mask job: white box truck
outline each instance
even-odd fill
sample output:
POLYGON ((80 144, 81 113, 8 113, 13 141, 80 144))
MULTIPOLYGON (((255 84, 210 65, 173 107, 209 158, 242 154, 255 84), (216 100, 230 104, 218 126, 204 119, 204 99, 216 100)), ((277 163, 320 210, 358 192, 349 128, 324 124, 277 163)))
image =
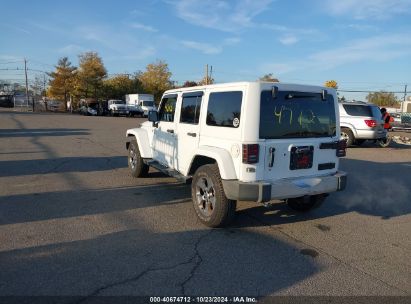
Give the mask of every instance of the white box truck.
POLYGON ((156 110, 156 108, 154 102, 154 96, 151 94, 127 94, 125 97, 127 105, 130 107, 134 107, 139 108, 143 111, 143 116, 147 116, 149 111, 156 110))

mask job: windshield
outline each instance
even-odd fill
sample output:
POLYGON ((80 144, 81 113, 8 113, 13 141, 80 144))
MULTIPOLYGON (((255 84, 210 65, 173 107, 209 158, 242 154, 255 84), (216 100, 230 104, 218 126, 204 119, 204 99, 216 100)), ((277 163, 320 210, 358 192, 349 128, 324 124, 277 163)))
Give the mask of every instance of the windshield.
POLYGON ((153 101, 143 101, 142 104, 144 106, 151 107, 155 106, 154 105, 153 101))
POLYGON ((116 100, 112 103, 115 104, 120 104, 124 105, 127 103, 125 101, 121 100, 116 100))
POLYGON ((274 99, 271 91, 262 91, 261 95, 260 116, 260 139, 292 138, 319 137, 330 137, 336 135, 336 120, 333 95, 327 94, 326 100, 322 100, 320 93, 312 93, 285 91, 279 91, 274 99))

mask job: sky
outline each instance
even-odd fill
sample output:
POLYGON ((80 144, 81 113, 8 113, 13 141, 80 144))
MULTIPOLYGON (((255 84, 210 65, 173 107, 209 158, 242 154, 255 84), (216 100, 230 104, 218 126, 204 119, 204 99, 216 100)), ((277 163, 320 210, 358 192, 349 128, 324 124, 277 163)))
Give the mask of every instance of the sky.
MULTIPOLYGON (((91 0, 51 1, 18 1, 0 0, 1 15, 0 22, 0 79, 22 80, 24 76, 23 58, 27 59, 30 79, 43 71, 51 71, 60 57, 68 56, 73 65, 78 65, 78 55, 83 52, 94 51, 100 55, 109 74, 143 72, 146 66, 158 59, 167 61, 173 79, 181 84, 187 80, 199 81, 204 75, 206 63, 212 68, 212 76, 216 82, 253 81, 266 74, 271 73, 282 82, 322 85, 326 80, 337 80, 340 90, 368 90, 403 91, 406 83, 411 92, 411 0, 258 0, 139 0, 95 1, 91 0)), ((350 99, 363 100, 366 94, 339 92, 350 99)))

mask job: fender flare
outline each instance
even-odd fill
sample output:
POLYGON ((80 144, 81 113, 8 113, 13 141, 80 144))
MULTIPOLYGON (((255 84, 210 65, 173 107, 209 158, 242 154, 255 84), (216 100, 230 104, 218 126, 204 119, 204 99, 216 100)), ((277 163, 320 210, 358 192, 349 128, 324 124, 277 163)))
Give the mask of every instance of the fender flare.
POLYGON ((190 164, 189 171, 193 164, 195 157, 199 156, 203 156, 214 159, 217 163, 220 173, 221 178, 224 180, 234 180, 238 179, 235 168, 232 158, 231 154, 225 149, 207 146, 199 146, 194 155, 190 164))
MULTIPOLYGON (((153 157, 151 147, 150 149, 150 144, 148 136, 148 132, 146 130, 139 128, 135 128, 133 129, 128 129, 126 133, 127 138, 133 137, 136 139, 140 152, 142 158, 151 158, 153 157)), ((129 144, 129 140, 126 144, 126 149, 128 149, 129 144)))
POLYGON ((343 128, 347 128, 351 130, 350 131, 353 133, 354 137, 357 137, 357 133, 356 128, 353 127, 353 125, 346 123, 340 123, 340 130, 341 132, 343 128))

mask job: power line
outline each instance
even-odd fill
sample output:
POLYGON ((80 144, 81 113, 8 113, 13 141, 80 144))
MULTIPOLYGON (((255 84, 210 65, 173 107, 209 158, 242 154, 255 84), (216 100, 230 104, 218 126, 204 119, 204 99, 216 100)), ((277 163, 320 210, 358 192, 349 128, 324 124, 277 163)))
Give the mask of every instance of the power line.
POLYGON ((368 93, 381 92, 388 93, 401 94, 405 92, 403 91, 386 91, 382 90, 378 91, 379 90, 342 90, 338 89, 337 91, 341 92, 358 93, 368 93))
POLYGON ((28 62, 32 62, 38 65, 49 66, 54 68, 55 66, 50 64, 44 63, 36 60, 30 59, 29 58, 28 62))
POLYGON ((8 62, 0 62, 0 64, 6 64, 19 63, 23 61, 10 61, 8 62))

